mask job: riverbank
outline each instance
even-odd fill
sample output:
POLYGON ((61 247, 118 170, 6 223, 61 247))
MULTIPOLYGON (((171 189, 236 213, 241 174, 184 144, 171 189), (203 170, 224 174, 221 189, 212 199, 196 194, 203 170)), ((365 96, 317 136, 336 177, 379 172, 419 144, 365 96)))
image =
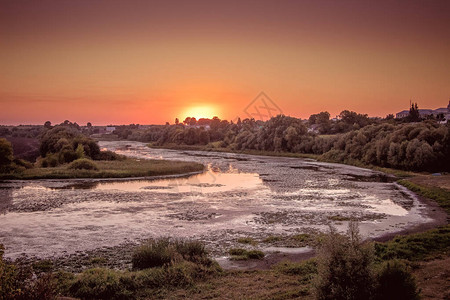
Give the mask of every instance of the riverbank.
POLYGON ((50 168, 35 167, 18 172, 7 174, 0 174, 0 180, 11 179, 29 180, 36 179, 63 179, 86 178, 120 178, 145 177, 171 175, 199 172, 205 168, 202 164, 193 162, 186 162, 162 160, 153 160, 128 158, 123 160, 106 161, 102 160, 91 162, 98 168, 94 170, 75 169, 69 168, 69 164, 61 165, 56 167, 50 168))
POLYGON ((407 178, 422 175, 427 173, 414 172, 396 169, 365 164, 362 163, 356 160, 349 160, 344 162, 323 157, 322 155, 316 154, 295 153, 289 152, 280 152, 257 150, 234 150, 227 148, 220 147, 214 144, 210 145, 189 145, 167 144, 162 146, 151 144, 146 145, 151 148, 158 149, 181 150, 199 151, 212 152, 227 153, 244 154, 265 156, 282 157, 301 158, 314 159, 318 161, 324 162, 344 164, 374 170, 393 175, 399 178, 407 178))

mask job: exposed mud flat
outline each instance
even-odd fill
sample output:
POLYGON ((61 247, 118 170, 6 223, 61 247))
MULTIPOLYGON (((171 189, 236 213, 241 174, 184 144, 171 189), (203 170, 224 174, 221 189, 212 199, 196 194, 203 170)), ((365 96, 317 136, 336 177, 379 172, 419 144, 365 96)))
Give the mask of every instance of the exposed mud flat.
MULTIPOLYGON (((5 181, 0 183, 0 242, 6 246, 6 257, 16 258, 23 254, 39 258, 58 257, 69 257, 82 267, 86 265, 81 258, 90 253, 95 256, 115 252, 124 255, 119 249, 131 250, 137 242, 147 238, 164 236, 204 240, 215 257, 223 256, 229 248, 239 246, 236 240, 240 237, 250 237, 261 240, 272 235, 284 235, 326 230, 331 223, 341 230, 345 230, 350 220, 359 220, 361 234, 370 238, 376 238, 420 225, 436 222, 430 209, 413 194, 393 182, 392 178, 380 172, 344 165, 318 162, 308 159, 256 156, 239 154, 190 151, 181 151, 147 148, 143 143, 127 142, 100 142, 101 147, 126 155, 141 158, 157 158, 199 162, 209 166, 205 173, 190 176, 149 179, 117 180, 57 180, 5 181)), ((262 243, 255 246, 270 252, 270 245, 262 243)), ((124 259, 121 265, 129 265, 129 258, 124 259)))

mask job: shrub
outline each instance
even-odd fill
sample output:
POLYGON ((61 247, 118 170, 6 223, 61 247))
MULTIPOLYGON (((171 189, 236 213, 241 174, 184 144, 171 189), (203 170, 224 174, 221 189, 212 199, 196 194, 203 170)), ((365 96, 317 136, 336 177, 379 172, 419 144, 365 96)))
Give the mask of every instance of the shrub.
POLYGON ((10 142, 3 138, 0 138, 0 172, 4 172, 8 170, 10 166, 13 161, 13 150, 12 146, 10 142))
POLYGON ((131 292, 127 290, 125 285, 123 284, 124 278, 116 271, 98 268, 85 271, 80 275, 70 288, 71 295, 84 299, 127 299, 131 298, 131 292))
POLYGON ((57 154, 47 154, 46 157, 41 160, 40 163, 43 168, 51 167, 55 167, 59 165, 59 160, 57 156, 57 154))
POLYGON ((371 244, 363 244, 359 235, 356 223, 351 222, 349 226, 348 234, 344 236, 337 233, 335 229, 331 228, 330 233, 324 238, 319 250, 318 263, 318 274, 314 282, 314 290, 317 299, 332 299, 336 300, 343 299, 370 299, 373 294, 375 280, 372 269, 373 260, 373 250, 371 244))
POLYGON ((202 243, 195 241, 172 240, 168 238, 162 238, 157 240, 150 240, 139 247, 135 250, 132 256, 132 261, 133 269, 142 269, 165 266, 185 260, 211 266, 212 261, 207 258, 207 251, 202 243))
POLYGON ((31 267, 21 264, 14 264, 6 262, 3 258, 4 248, 0 243, 0 300, 19 299, 55 299, 55 286, 51 273, 33 274, 31 267))
POLYGON ((415 280, 405 264, 398 260, 393 260, 385 262, 382 266, 381 269, 377 275, 377 285, 375 295, 375 299, 380 300, 385 299, 408 300, 420 299, 415 280))
POLYGON ((101 151, 98 156, 97 159, 98 160, 105 160, 109 161, 120 160, 124 160, 126 157, 122 155, 117 154, 114 152, 107 150, 109 151, 101 151))
POLYGON ((69 169, 88 170, 98 170, 98 168, 95 163, 91 160, 84 158, 80 159, 78 159, 72 162, 68 167, 69 169))
POLYGON ((238 243, 247 244, 256 245, 257 243, 253 238, 249 237, 242 237, 237 240, 238 243))
POLYGON ((257 250, 248 250, 240 248, 233 248, 229 250, 229 254, 231 255, 231 259, 234 260, 239 260, 258 259, 263 259, 265 255, 263 251, 257 250))
POLYGON ((59 155, 59 161, 62 163, 69 163, 79 158, 76 152, 71 149, 65 149, 61 151, 59 155))

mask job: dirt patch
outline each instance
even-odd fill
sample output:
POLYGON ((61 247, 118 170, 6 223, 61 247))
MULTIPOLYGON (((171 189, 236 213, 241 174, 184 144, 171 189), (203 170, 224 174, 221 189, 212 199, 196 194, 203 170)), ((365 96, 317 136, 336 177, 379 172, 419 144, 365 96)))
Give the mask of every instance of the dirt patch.
POLYGON ((450 256, 440 259, 424 262, 419 263, 418 267, 413 272, 415 276, 422 295, 423 299, 450 299, 450 256))

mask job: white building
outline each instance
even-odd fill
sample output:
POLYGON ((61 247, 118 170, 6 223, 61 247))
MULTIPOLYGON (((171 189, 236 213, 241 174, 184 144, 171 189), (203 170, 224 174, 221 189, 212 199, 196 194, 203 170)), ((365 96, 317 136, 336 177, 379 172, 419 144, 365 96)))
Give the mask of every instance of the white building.
POLYGON ((106 133, 109 134, 113 133, 116 129, 116 127, 114 126, 106 126, 106 133))

